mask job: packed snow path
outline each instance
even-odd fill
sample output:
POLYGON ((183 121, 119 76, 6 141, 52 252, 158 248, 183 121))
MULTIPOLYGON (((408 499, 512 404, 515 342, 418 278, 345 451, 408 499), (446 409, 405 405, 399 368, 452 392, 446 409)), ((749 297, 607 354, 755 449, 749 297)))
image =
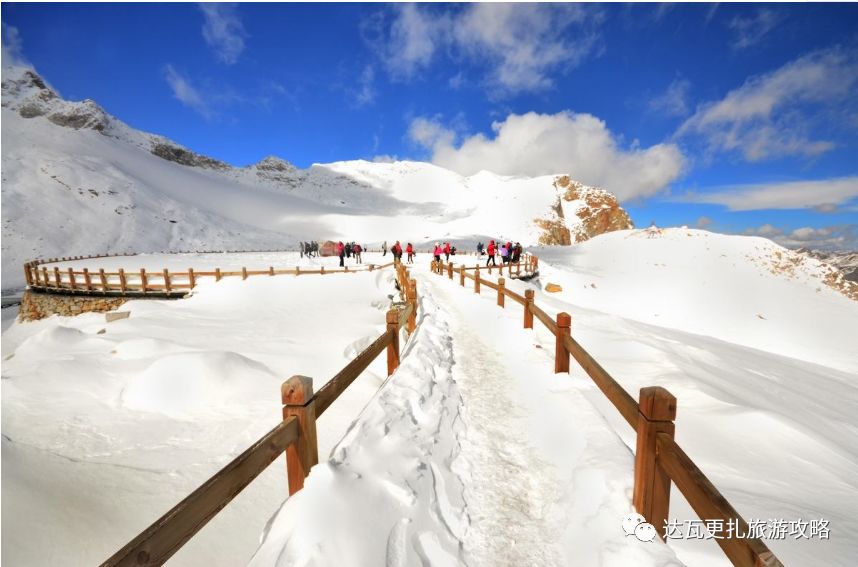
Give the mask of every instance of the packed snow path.
POLYGON ((621 538, 620 519, 632 511, 633 454, 581 392, 593 386, 582 376, 554 375, 550 352, 533 332, 521 329, 521 310, 499 310, 493 303, 434 275, 418 277, 421 307, 419 327, 403 354, 402 365, 371 402, 328 461, 313 469, 303 491, 294 496, 274 518, 252 565, 478 565, 679 565, 669 547, 621 538), (388 538, 378 538, 378 529, 389 529, 388 538))

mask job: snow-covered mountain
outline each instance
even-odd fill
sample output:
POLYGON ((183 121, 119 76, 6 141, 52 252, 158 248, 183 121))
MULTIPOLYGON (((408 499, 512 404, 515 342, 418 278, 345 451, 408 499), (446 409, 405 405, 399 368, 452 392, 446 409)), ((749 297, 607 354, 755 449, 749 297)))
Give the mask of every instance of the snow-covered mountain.
POLYGON ((492 237, 516 240, 526 244, 569 244, 608 230, 631 228, 632 222, 610 193, 572 181, 568 176, 513 177, 481 172, 468 178, 428 163, 403 161, 391 163, 357 161, 317 164, 303 170, 273 155, 247 167, 236 167, 197 153, 163 137, 134 130, 90 100, 72 102, 64 100, 30 68, 3 68, 2 94, 3 288, 21 286, 20 264, 35 257, 105 253, 109 252, 217 249, 260 249, 293 247, 298 239, 357 239, 366 243, 397 240, 419 243, 443 238, 469 244, 492 237))

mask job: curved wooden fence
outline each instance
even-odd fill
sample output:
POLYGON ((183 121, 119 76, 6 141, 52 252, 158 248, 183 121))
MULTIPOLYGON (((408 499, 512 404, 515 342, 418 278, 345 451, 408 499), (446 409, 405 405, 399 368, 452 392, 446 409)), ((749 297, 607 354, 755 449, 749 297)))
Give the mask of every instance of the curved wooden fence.
POLYGON ((637 434, 635 461, 633 503, 637 511, 654 527, 661 538, 665 540, 665 530, 668 517, 671 482, 675 484, 694 510, 702 519, 720 521, 725 526, 732 522, 736 531, 715 540, 732 563, 738 567, 782 567, 780 560, 772 553, 761 539, 745 537, 749 532, 747 523, 678 444, 674 439, 677 399, 663 387, 641 388, 638 402, 571 336, 571 315, 561 312, 553 319, 534 303, 534 290, 526 290, 524 297, 507 289, 501 276, 496 283, 482 278, 479 265, 470 274, 465 267, 454 268, 452 264, 432 262, 431 268, 434 273, 442 274, 446 271, 451 280, 455 270, 459 273, 460 283, 464 288, 466 279, 474 280, 474 292, 480 293, 482 285, 497 291, 497 306, 504 308, 507 297, 523 306, 523 327, 533 329, 534 316, 555 336, 555 373, 569 373, 570 357, 574 358, 637 434))
POLYGON ((318 460, 316 421, 363 371, 384 351, 387 355, 387 376, 392 375, 400 364, 400 332, 404 326, 409 335, 416 329, 418 302, 416 282, 400 262, 395 265, 397 287, 403 302, 401 308, 390 309, 386 314, 386 330, 315 393, 312 378, 295 375, 282 384, 281 395, 283 420, 270 431, 104 562, 101 566, 157 566, 163 564, 278 457, 285 452, 290 496, 302 488, 304 480, 318 460))
POLYGON ((45 264, 67 261, 101 258, 107 256, 89 256, 26 262, 24 266, 25 281, 30 289, 50 293, 101 296, 131 296, 182 297, 196 287, 198 278, 211 277, 218 281, 225 277, 240 277, 244 279, 255 276, 327 274, 371 271, 392 266, 393 262, 385 264, 368 264, 354 267, 309 269, 298 266, 275 269, 274 265, 263 270, 242 268, 238 270, 196 270, 189 268, 182 273, 165 269, 154 272, 142 268, 134 271, 127 271, 123 268, 113 271, 81 269, 53 267, 49 269, 45 264))

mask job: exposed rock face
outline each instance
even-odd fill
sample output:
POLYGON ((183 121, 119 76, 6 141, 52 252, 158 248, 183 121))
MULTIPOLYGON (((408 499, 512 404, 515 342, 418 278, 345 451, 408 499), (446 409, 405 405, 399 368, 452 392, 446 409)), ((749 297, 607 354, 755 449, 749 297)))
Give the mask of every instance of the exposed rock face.
POLYGON ((232 169, 230 165, 215 159, 199 154, 178 146, 162 142, 157 143, 153 143, 151 153, 163 159, 187 166, 198 167, 221 170, 227 170, 232 169))
POLYGON ((838 269, 843 275, 844 279, 858 284, 858 252, 837 252, 818 250, 812 250, 805 248, 800 248, 797 252, 822 261, 838 269))
POLYGON ((17 75, 11 71, 11 76, 2 83, 3 95, 3 106, 17 111, 23 118, 34 118, 40 116, 46 116, 48 120, 60 126, 78 129, 92 129, 102 133, 107 129, 110 123, 110 117, 98 104, 89 99, 78 102, 70 102, 62 99, 33 71, 25 70, 17 75))
POLYGON ((587 186, 573 180, 568 175, 555 178, 554 185, 558 192, 557 200, 549 217, 533 220, 545 233, 538 239, 541 245, 570 245, 574 242, 581 242, 597 235, 607 232, 635 228, 628 214, 619 205, 614 195, 602 189, 587 186), (580 222, 567 222, 566 212, 572 211, 580 222))

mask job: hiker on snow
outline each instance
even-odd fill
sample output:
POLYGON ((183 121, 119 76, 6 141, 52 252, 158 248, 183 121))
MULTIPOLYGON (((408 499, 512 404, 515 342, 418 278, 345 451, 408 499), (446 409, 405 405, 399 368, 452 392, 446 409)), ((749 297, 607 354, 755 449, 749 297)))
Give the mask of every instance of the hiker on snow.
POLYGON ((339 257, 339 265, 340 267, 344 267, 344 261, 345 247, 343 242, 342 241, 338 241, 336 249, 337 249, 337 253, 339 257))
POLYGON ((408 257, 407 261, 409 262, 407 263, 413 263, 414 251, 412 243, 409 242, 407 245, 406 250, 408 257))
POLYGON ((451 246, 449 242, 446 242, 444 246, 444 251, 443 249, 446 259, 446 260, 449 264, 449 260, 451 252, 451 246))
POLYGON ((496 266, 495 257, 495 240, 490 240, 487 250, 488 260, 487 258, 486 266, 488 266, 490 261, 493 266, 496 266))
POLYGON ((353 253, 356 260, 356 263, 362 263, 362 257, 361 255, 362 251, 362 247, 358 244, 354 244, 353 249, 353 253))
POLYGON ((391 250, 395 261, 401 261, 402 251, 402 249, 399 241, 397 240, 391 250))
POLYGON ((388 250, 387 243, 388 242, 384 241, 382 246, 383 256, 386 256, 388 250))

